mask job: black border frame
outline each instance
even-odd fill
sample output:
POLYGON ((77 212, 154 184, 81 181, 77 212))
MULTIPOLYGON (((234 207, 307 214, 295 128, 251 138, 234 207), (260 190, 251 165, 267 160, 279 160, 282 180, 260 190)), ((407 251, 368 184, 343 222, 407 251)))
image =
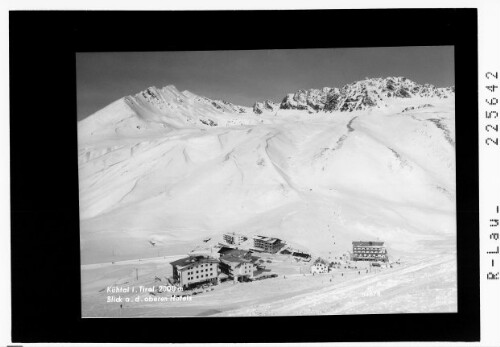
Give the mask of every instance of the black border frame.
POLYGON ((106 12, 66 11, 10 11, 10 38, 11 219, 12 341, 17 342, 142 342, 233 342, 412 341, 478 341, 480 337, 479 300, 479 222, 477 60, 477 9, 379 9, 373 10, 223 11, 106 12), (394 46, 413 46, 453 45, 455 49, 457 181, 458 314, 390 314, 372 315, 229 318, 81 319, 80 277, 75 52, 252 49, 394 46), (254 333, 240 335, 230 328, 246 323, 254 333), (222 325, 228 327, 226 336, 217 332, 222 325), (259 328, 262 324, 271 328, 265 335, 259 328), (156 37, 155 33, 166 32, 164 37, 156 37), (373 35, 373 28, 383 35, 373 35))

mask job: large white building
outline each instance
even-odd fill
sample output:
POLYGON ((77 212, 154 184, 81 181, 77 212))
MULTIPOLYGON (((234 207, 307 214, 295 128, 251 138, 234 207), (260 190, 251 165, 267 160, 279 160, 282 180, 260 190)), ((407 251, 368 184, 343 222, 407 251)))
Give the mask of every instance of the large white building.
POLYGON ((233 232, 229 232, 231 233, 225 233, 223 236, 223 238, 226 243, 234 245, 238 245, 243 242, 247 240, 247 237, 243 235, 233 232))
POLYGON ((251 256, 251 252, 242 250, 226 248, 222 248, 220 251, 220 268, 221 272, 225 274, 236 282, 241 279, 252 279, 254 276, 254 272, 256 269, 254 262, 259 258, 251 256))
POLYGON ((173 269, 173 277, 174 281, 184 288, 188 288, 191 286, 204 283, 218 284, 219 268, 219 260, 208 256, 188 256, 190 257, 183 258, 170 263, 173 269))
POLYGON ((281 239, 270 237, 257 235, 253 237, 254 243, 253 251, 254 250, 260 252, 275 253, 281 249, 284 245, 284 244, 281 239))
POLYGON ((353 251, 351 256, 351 260, 358 261, 381 261, 385 262, 388 261, 388 256, 386 248, 384 246, 384 242, 378 241, 352 241, 353 247, 353 251))

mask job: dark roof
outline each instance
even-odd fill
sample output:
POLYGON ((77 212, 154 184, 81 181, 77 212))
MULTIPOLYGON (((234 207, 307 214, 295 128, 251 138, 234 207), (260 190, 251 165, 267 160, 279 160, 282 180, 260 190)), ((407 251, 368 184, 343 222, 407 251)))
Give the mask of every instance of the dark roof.
POLYGON ((185 267, 183 266, 193 265, 197 263, 214 263, 219 262, 217 259, 208 257, 200 256, 191 256, 189 257, 188 257, 176 260, 177 261, 170 262, 171 265, 175 267, 176 266, 185 267))
POLYGON ((223 247, 220 248, 218 252, 218 253, 223 254, 228 252, 232 250, 235 250, 235 248, 223 246, 223 247))
POLYGON ((255 238, 253 239, 257 239, 265 242, 271 244, 273 244, 277 242, 281 242, 281 240, 277 238, 263 236, 257 235, 253 237, 255 238))
POLYGON ((241 264, 242 263, 247 263, 251 262, 251 259, 229 255, 225 255, 225 256, 220 258, 220 261, 223 262, 228 262, 241 264))
POLYGON ((222 255, 219 257, 223 258, 227 256, 243 257, 248 258, 250 257, 251 253, 250 251, 238 249, 226 248, 226 249, 222 250, 224 249, 219 250, 219 253, 222 255))
POLYGON ((292 255, 295 256, 304 257, 308 258, 312 256, 311 255, 306 253, 298 252, 293 252, 292 255))
POLYGON ((383 246, 384 244, 384 242, 380 241, 354 241, 352 242, 353 246, 383 246))
POLYGON ((237 263, 243 263, 250 262, 255 258, 251 256, 251 252, 246 250, 236 249, 227 248, 221 252, 220 259, 220 261, 223 261, 237 263))

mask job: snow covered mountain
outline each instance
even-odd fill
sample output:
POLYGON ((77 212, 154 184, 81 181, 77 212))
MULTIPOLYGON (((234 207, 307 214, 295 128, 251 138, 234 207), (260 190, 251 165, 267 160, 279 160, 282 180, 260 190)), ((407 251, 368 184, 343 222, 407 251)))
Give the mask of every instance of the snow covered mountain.
POLYGON ((454 95, 454 87, 444 88, 437 88, 429 84, 420 85, 404 77, 390 77, 386 78, 379 78, 367 79, 346 85, 340 89, 327 87, 320 89, 301 90, 295 93, 288 94, 282 102, 279 108, 286 109, 293 109, 306 110, 311 113, 323 110, 328 111, 349 111, 362 110, 374 107, 378 108, 387 107, 393 98, 447 98, 454 95))
POLYGON ((251 115, 272 114, 276 115, 278 110, 305 110, 309 113, 364 110, 374 108, 386 108, 399 99, 410 99, 414 104, 426 98, 443 99, 454 97, 454 87, 437 88, 429 84, 421 85, 403 77, 390 77, 367 79, 346 85, 341 88, 325 87, 321 89, 300 90, 289 94, 279 103, 268 100, 255 103, 253 107, 238 106, 223 100, 214 100, 185 91, 181 92, 172 85, 161 88, 151 87, 135 95, 122 98, 79 123, 79 133, 88 135, 107 134, 113 133, 127 135, 140 133, 144 129, 150 130, 173 129, 194 126, 204 127, 246 125, 256 124, 263 121, 252 117, 233 117, 237 115, 247 116, 251 115), (115 129, 108 129, 109 124, 112 128, 116 125, 115 129))
POLYGON ((275 236, 304 247, 316 254, 338 254, 350 249, 352 240, 376 239, 385 240, 391 253, 410 256, 454 250, 455 239, 454 89, 422 85, 400 77, 359 81, 343 87, 303 90, 287 95, 280 104, 271 101, 257 102, 253 108, 210 99, 168 86, 161 89, 152 87, 140 93, 120 99, 78 123, 81 237, 82 263, 108 261, 116 256, 126 259, 146 257, 151 251, 151 241, 172 254, 181 254, 183 247, 208 236, 228 231, 275 236))

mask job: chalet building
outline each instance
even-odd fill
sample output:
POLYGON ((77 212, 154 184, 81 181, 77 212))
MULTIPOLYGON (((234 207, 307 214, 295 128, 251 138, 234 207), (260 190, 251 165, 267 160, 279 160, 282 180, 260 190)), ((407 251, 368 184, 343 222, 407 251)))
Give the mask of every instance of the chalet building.
POLYGON ((233 245, 238 245, 248 239, 246 236, 239 234, 238 234, 234 232, 230 232, 232 233, 227 233, 223 234, 223 238, 226 243, 233 245))
POLYGON ((259 252, 275 253, 281 249, 284 245, 284 244, 281 239, 276 238, 261 236, 258 235, 253 237, 254 242, 254 246, 252 249, 259 252))
POLYGON ((174 281, 184 288, 186 289, 194 285, 205 283, 218 284, 219 266, 219 260, 208 256, 188 256, 190 257, 183 258, 170 263, 173 269, 173 277, 174 281))
POLYGON ((329 269, 329 263, 325 260, 321 258, 317 258, 314 263, 311 267, 311 273, 328 273, 329 269))
POLYGON ((256 269, 255 263, 259 258, 251 255, 252 253, 248 251, 228 248, 221 248, 220 252, 220 268, 221 272, 231 278, 236 282, 239 280, 252 279, 254 276, 254 272, 256 269))
POLYGON ((351 256, 351 260, 358 261, 381 261, 385 262, 388 261, 388 256, 386 248, 384 246, 384 242, 378 241, 352 241, 353 246, 353 250, 351 256))

